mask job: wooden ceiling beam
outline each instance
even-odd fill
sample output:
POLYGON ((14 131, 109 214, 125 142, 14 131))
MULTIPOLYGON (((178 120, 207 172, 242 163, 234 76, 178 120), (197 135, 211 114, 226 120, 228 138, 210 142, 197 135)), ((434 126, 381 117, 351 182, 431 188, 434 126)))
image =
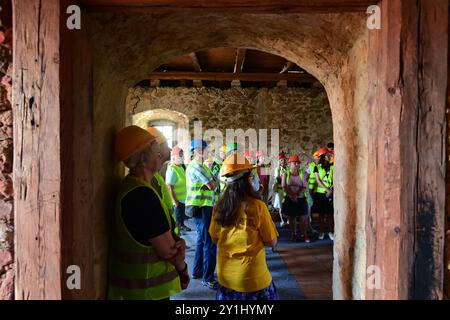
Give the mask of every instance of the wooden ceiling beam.
POLYGON ((235 80, 246 81, 275 81, 275 82, 283 80, 289 81, 306 82, 313 82, 317 80, 314 77, 308 74, 298 73, 277 74, 273 73, 239 73, 203 72, 199 73, 193 72, 153 72, 149 74, 149 80, 197 80, 220 81, 231 81, 235 80))
POLYGON ((242 73, 245 61, 246 51, 246 49, 240 48, 239 47, 236 51, 236 55, 234 69, 234 73, 242 73))
POLYGON ((147 11, 151 12, 184 10, 207 11, 239 12, 256 13, 320 13, 325 12, 329 13, 334 12, 365 12, 369 6, 374 4, 374 0, 318 0, 314 1, 308 0, 241 0, 237 1, 221 0, 210 1, 198 0, 179 0, 175 1, 171 0, 82 0, 79 2, 92 11, 147 11))
POLYGON ((189 56, 191 58, 192 62, 195 72, 202 72, 202 69, 200 64, 196 53, 194 52, 192 53, 190 53, 189 56))
MULTIPOLYGON (((192 62, 195 72, 200 73, 202 72, 202 69, 200 64, 198 58, 197 54, 194 52, 192 53, 190 53, 189 56, 191 58, 192 62)), ((203 85, 201 80, 193 80, 193 86, 196 87, 202 87, 203 85)))
POLYGON ((286 73, 296 65, 292 62, 288 61, 286 63, 280 72, 280 74, 282 74, 286 73))

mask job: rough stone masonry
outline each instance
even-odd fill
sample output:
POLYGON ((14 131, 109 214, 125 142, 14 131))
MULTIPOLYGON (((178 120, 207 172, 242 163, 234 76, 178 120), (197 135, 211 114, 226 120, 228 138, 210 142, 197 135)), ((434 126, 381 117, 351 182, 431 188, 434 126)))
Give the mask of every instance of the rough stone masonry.
POLYGON ((2 10, 0 25, 0 77, 1 81, 0 86, 0 300, 10 300, 14 298, 14 256, 13 233, 13 192, 12 179, 13 135, 12 106, 11 108, 12 78, 12 32, 9 19, 3 15, 8 14, 8 10, 2 10))
POLYGON ((304 164, 311 160, 313 152, 333 140, 333 129, 331 112, 326 91, 322 88, 294 88, 278 87, 270 89, 244 88, 235 88, 223 90, 216 88, 147 88, 137 87, 130 90, 127 102, 127 108, 137 123, 146 122, 162 116, 166 119, 164 112, 153 115, 149 110, 162 110, 175 111, 187 116, 191 123, 195 118, 202 121, 203 129, 219 129, 225 137, 226 129, 275 129, 279 129, 280 150, 290 154, 297 153, 302 157, 304 164))

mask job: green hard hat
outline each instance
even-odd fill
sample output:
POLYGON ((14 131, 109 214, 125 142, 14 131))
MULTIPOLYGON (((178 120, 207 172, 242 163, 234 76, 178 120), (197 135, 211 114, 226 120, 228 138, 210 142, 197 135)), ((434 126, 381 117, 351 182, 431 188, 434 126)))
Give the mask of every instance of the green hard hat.
POLYGON ((237 151, 238 147, 238 144, 236 143, 228 143, 226 146, 226 154, 228 154, 233 151, 237 151))

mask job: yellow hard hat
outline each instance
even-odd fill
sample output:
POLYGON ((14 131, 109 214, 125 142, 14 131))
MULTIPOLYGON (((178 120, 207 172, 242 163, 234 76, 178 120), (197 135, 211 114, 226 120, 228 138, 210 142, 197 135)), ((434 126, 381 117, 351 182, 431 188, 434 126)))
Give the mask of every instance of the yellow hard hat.
POLYGON ((159 130, 154 127, 150 127, 146 129, 150 134, 156 137, 156 140, 158 144, 162 144, 168 141, 166 139, 165 137, 159 130))
POLYGON ((134 125, 123 128, 118 134, 117 133, 115 146, 116 150, 116 156, 119 161, 123 161, 127 159, 137 152, 142 150, 150 142, 156 139, 156 137, 140 127, 134 125))
POLYGON ((226 158, 223 164, 221 171, 221 176, 223 177, 229 174, 245 170, 251 170, 254 168, 253 167, 246 158, 242 155, 236 153, 231 155, 226 158))
POLYGON ((221 149, 220 147, 220 152, 226 153, 227 146, 224 144, 225 145, 222 145, 221 149))

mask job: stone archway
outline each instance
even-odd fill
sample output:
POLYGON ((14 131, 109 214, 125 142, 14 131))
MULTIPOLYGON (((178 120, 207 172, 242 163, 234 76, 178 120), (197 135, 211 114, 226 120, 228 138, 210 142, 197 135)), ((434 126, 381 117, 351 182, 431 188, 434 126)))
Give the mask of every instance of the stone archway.
POLYGON ((199 10, 146 12, 142 11, 83 13, 83 29, 74 33, 63 26, 68 1, 22 1, 14 0, 13 112, 14 126, 14 188, 16 275, 16 297, 20 299, 58 298, 103 298, 105 294, 108 228, 115 188, 121 170, 114 160, 113 145, 115 132, 127 122, 124 107, 128 89, 162 62, 176 56, 210 47, 225 46, 252 48, 282 56, 301 66, 320 80, 328 93, 333 116, 336 151, 336 242, 334 254, 334 298, 403 299, 414 297, 431 299, 442 298, 445 179, 444 151, 448 45, 448 1, 380 0, 383 27, 377 31, 367 31, 364 12, 335 14, 306 13, 302 14, 253 14, 248 7, 232 12, 199 10), (83 290, 71 291, 64 286, 67 265, 78 264, 84 269, 83 290), (380 266, 382 282, 379 291, 365 288, 366 262, 380 266))
MULTIPOLYGON (((99 60, 95 82, 96 99, 95 110, 95 135, 112 138, 108 131, 112 123, 117 130, 125 123, 124 105, 128 88, 145 78, 145 74, 171 58, 210 47, 235 46, 254 49, 279 55, 296 63, 315 76, 324 86, 328 95, 332 112, 336 151, 339 156, 336 162, 336 192, 335 196, 336 232, 333 291, 335 298, 364 298, 365 270, 365 213, 367 153, 366 111, 364 101, 367 94, 367 31, 365 27, 365 16, 361 14, 295 15, 266 15, 262 16, 223 14, 199 14, 195 21, 182 12, 160 16, 144 15, 132 16, 96 15, 91 23, 98 28, 106 28, 113 37, 104 37, 105 33, 92 32, 98 56, 111 58, 99 60), (106 119, 103 111, 106 106, 110 111, 106 119), (356 176, 362 184, 351 183, 356 176), (148 33, 148 26, 154 26, 154 32, 148 33), (113 87, 116 94, 110 94, 113 87)), ((110 152, 105 141, 99 142, 96 162, 105 164, 104 170, 97 173, 94 186, 98 199, 106 199, 111 192, 101 186, 110 186, 114 180, 110 152)), ((108 211, 103 202, 95 208, 96 212, 108 211)))

